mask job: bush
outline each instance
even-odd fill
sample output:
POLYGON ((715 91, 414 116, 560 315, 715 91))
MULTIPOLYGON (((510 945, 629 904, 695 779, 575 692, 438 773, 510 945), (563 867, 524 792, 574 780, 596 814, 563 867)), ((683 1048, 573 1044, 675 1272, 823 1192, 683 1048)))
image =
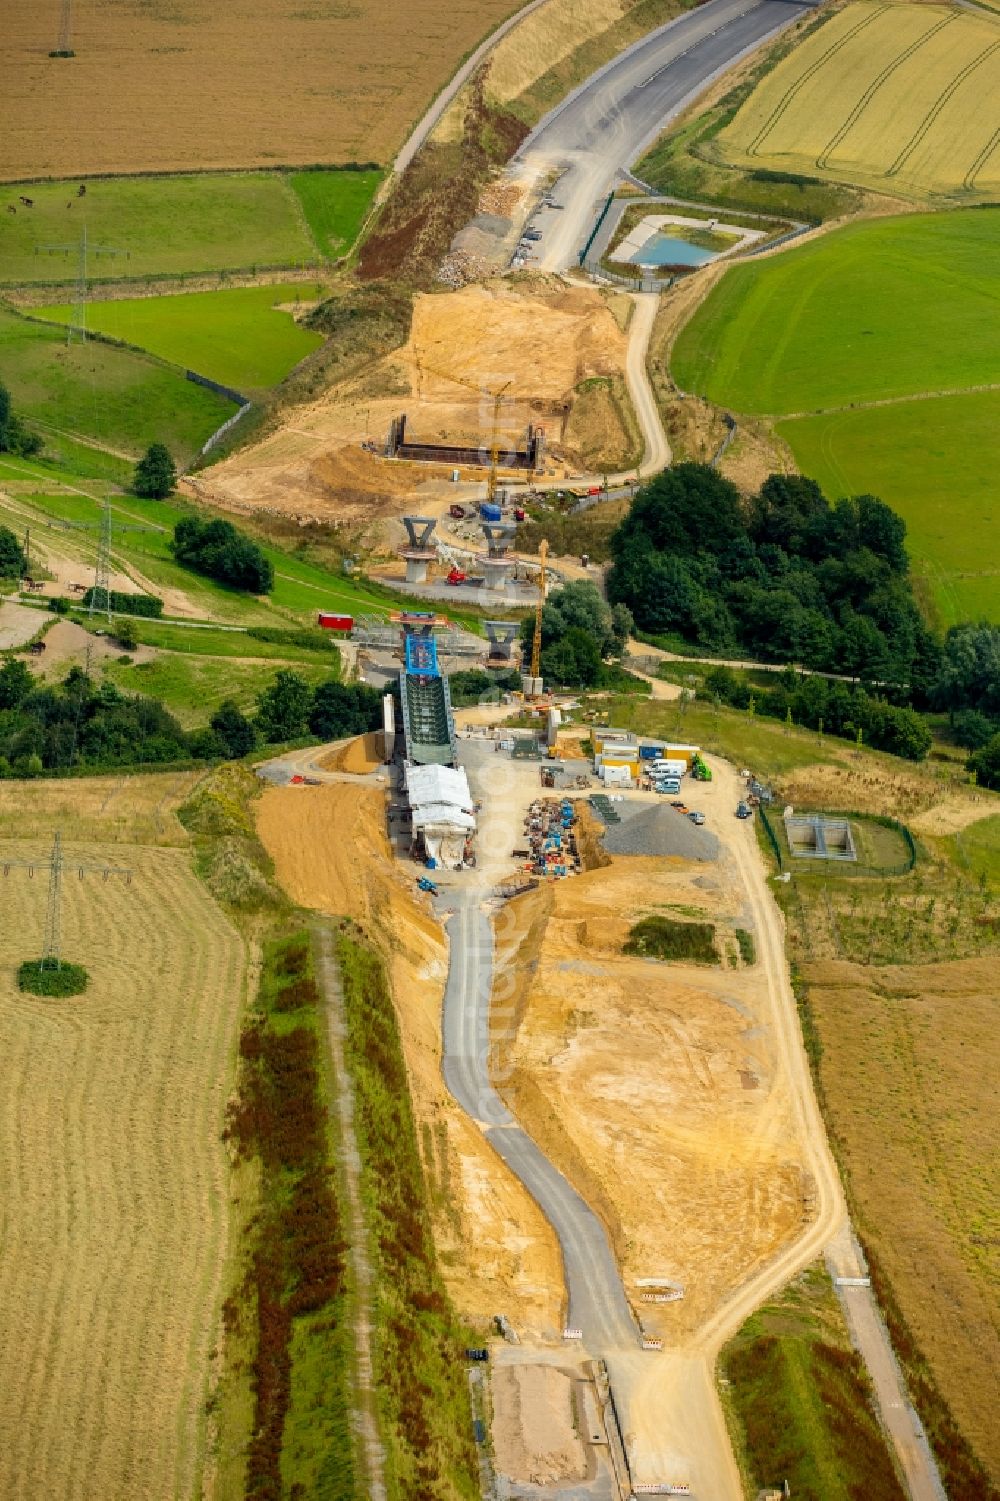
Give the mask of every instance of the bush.
POLYGON ((196 517, 186 517, 176 524, 171 548, 178 561, 195 570, 232 587, 256 594, 267 594, 273 589, 274 573, 272 565, 258 545, 229 522, 219 519, 206 521, 196 517))
POLYGON ((337 644, 329 634, 318 628, 287 628, 264 626, 251 626, 246 633, 252 639, 272 644, 292 646, 323 653, 340 655, 337 644))
POLYGON ((127 593, 119 591, 96 590, 93 586, 82 595, 82 606, 87 609, 96 601, 96 607, 103 610, 109 609, 114 613, 153 618, 161 617, 163 610, 163 602, 161 598, 152 595, 127 593))
POLYGON ((743 963, 749 966, 754 964, 756 959, 755 943, 753 935, 750 931, 742 928, 736 928, 735 933, 741 957, 743 963))
POLYGON ((685 960, 690 962, 716 964, 720 961, 714 943, 715 930, 713 925, 708 923, 686 922, 663 916, 651 916, 643 919, 632 927, 622 951, 627 954, 666 960, 685 960))
POLYGON ((89 980, 88 972, 83 966, 64 962, 55 967, 55 961, 42 959, 21 963, 18 972, 18 986, 21 991, 47 997, 66 997, 82 994, 87 987, 89 980))

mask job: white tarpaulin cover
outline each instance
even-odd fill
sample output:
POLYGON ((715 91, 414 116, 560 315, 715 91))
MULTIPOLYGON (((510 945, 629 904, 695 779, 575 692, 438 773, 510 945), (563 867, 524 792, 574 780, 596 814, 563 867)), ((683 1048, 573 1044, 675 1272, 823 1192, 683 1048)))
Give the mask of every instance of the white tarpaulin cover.
POLYGON ((421 765, 408 765, 406 775, 407 787, 414 828, 441 827, 466 830, 475 829, 473 800, 465 770, 433 764, 421 765))

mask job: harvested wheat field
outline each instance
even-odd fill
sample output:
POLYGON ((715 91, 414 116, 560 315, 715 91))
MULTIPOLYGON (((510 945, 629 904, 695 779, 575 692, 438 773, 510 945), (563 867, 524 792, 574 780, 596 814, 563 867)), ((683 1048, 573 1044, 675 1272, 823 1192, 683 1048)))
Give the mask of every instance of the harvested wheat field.
MULTIPOLYGON (((0 1171, 3 1177, 4 1252, 0 1265, 0 1493, 8 1501, 89 1497, 139 1501, 201 1493, 206 1399, 227 1247, 227 1161, 221 1138, 242 996, 242 942, 193 875, 185 852, 113 843, 67 843, 62 915, 64 956, 87 966, 91 983, 82 998, 54 1000, 20 994, 14 966, 41 950, 47 882, 13 870, 4 884, 4 920, 0 937, 0 1037, 5 1083, 0 1110, 0 1171), (129 864, 133 881, 71 878, 74 858, 129 864)), ((46 842, 17 841, 8 846, 11 857, 42 855, 46 842)))
MULTIPOLYGON (((529 422, 544 426, 549 449, 571 455, 594 442, 585 422, 575 422, 566 445, 562 441, 582 384, 595 377, 612 377, 620 387, 628 341, 599 290, 540 280, 516 291, 499 285, 416 297, 409 341, 358 380, 332 387, 320 400, 291 412, 283 425, 256 445, 215 466, 199 479, 199 493, 225 506, 312 515, 335 522, 374 524, 402 514, 426 485, 451 473, 440 466, 387 461, 360 448, 365 439, 383 443, 393 416, 406 412, 408 437, 415 441, 488 444, 494 408, 490 393, 510 382, 501 411, 501 442, 521 441, 529 422)), ((615 399, 635 425, 627 394, 622 386, 615 399)), ((612 436, 617 444, 627 441, 618 422, 612 436)), ((605 431, 606 414, 600 410, 598 437, 605 431)))
POLYGON ((1000 94, 1000 22, 985 12, 941 5, 852 3, 835 12, 765 76, 717 140, 724 159, 738 165, 828 176, 886 192, 914 195, 951 194, 981 198, 995 197, 1000 183, 1000 145, 991 113, 980 104, 1000 94))
POLYGON ((159 0, 125 7, 90 0, 73 6, 72 60, 51 60, 46 54, 58 44, 62 0, 9 0, 0 46, 5 128, 0 143, 0 179, 303 164, 387 163, 402 144, 408 131, 469 51, 516 6, 509 0, 462 0, 446 7, 437 0, 418 0, 402 9, 364 0, 348 5, 309 7, 292 0, 253 0, 235 9, 203 0, 159 0))
POLYGON ((994 1477, 1000 1476, 1000 1433, 995 1422, 1000 1394, 1000 1336, 996 1317, 1000 1267, 1000 1190, 995 1135, 997 976, 995 957, 909 967, 873 967, 833 961, 802 966, 823 1050, 820 1072, 827 1120, 850 1179, 858 1228, 888 1282, 913 1336, 957 1422, 994 1477))
POLYGON ((534 1202, 447 1093, 440 1074, 440 1012, 448 961, 444 937, 426 902, 416 898, 404 873, 393 865, 384 832, 384 794, 379 788, 337 783, 314 788, 267 788, 258 805, 258 831, 274 862, 278 880, 293 899, 304 906, 355 919, 386 954, 391 973, 442 1272, 460 1313, 478 1322, 485 1312, 502 1309, 525 1333, 557 1337, 561 1327, 562 1269, 554 1234, 534 1202))
POLYGON ((497 917, 498 973, 515 946, 527 988, 518 998, 513 1026, 499 1048, 514 1072, 503 1093, 528 1131, 605 1220, 630 1292, 637 1277, 662 1275, 686 1286, 684 1301, 643 1310, 644 1324, 672 1341, 693 1335, 732 1291, 800 1231, 811 1210, 812 1181, 802 1167, 788 1091, 770 1028, 766 979, 761 969, 666 963, 621 954, 629 929, 642 915, 677 912, 717 923, 720 935, 741 912, 743 895, 727 864, 694 866, 677 859, 616 857, 611 864, 512 903, 497 917))

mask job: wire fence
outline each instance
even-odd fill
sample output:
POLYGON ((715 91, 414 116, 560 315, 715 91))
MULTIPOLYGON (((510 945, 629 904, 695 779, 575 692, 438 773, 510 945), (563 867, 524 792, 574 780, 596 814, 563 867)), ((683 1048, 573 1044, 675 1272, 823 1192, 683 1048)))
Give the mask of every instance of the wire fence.
MULTIPOLYGON (((899 836, 906 849, 906 857, 899 861, 887 863, 867 863, 836 860, 831 862, 817 861, 810 865, 809 861, 799 861, 786 853, 768 816, 766 808, 761 804, 758 811, 770 847, 776 859, 779 871, 788 870, 794 861, 796 875, 805 875, 820 868, 828 876, 831 863, 835 866, 838 874, 855 877, 881 877, 906 875, 914 868, 918 857, 917 846, 910 831, 904 824, 888 815, 859 814, 841 810, 823 810, 823 817, 844 819, 850 822, 873 823, 891 830, 899 836)), ((807 814, 811 810, 799 810, 807 814)))

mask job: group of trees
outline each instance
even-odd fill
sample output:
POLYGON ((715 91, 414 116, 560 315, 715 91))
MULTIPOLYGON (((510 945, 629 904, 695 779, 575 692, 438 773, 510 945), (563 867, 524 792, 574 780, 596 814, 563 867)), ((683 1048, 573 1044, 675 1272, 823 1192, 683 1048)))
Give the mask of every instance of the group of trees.
MULTIPOLYGON (((601 683, 606 659, 621 655, 633 626, 632 612, 621 602, 611 607, 604 601, 594 584, 588 581, 573 581, 546 600, 542 614, 540 670, 545 681, 569 687, 595 687, 601 683)), ((521 636, 523 659, 530 662, 535 624, 534 617, 529 615, 522 621, 521 636)))
POLYGON ((14 413, 10 393, 6 387, 0 382, 0 453, 7 452, 19 456, 28 456, 38 453, 43 445, 39 435, 27 429, 20 418, 14 413))
POLYGON ((11 579, 19 579, 24 576, 27 568, 27 560, 23 549, 14 532, 8 527, 0 526, 0 578, 11 579))
POLYGON ((313 688, 294 671, 281 670, 258 697, 255 715, 247 716, 233 700, 224 702, 203 729, 187 732, 161 702, 146 696, 124 694, 109 680, 96 684, 79 667, 72 668, 62 683, 51 685, 37 681, 22 660, 11 656, 0 668, 0 776, 31 776, 78 767, 98 768, 139 764, 159 764, 190 759, 209 760, 240 758, 261 744, 297 739, 309 733, 326 740, 367 732, 381 725, 381 691, 359 684, 343 684, 332 678, 313 688))
POLYGON ((950 630, 944 640, 939 667, 931 690, 932 706, 948 713, 955 739, 971 752, 968 764, 981 785, 1000 790, 1000 626, 981 623, 959 625, 950 630))
POLYGON ((188 516, 176 523, 171 548, 177 560, 191 568, 231 587, 259 595, 269 593, 273 587, 274 577, 273 566, 258 545, 231 523, 222 519, 204 520, 196 516, 188 516))
POLYGON ((628 605, 642 631, 675 634, 711 652, 738 650, 768 661, 796 662, 815 670, 839 673, 905 689, 907 696, 925 694, 938 665, 939 646, 921 619, 910 587, 904 523, 885 503, 870 495, 829 503, 814 481, 798 476, 771 475, 748 505, 734 485, 708 466, 688 463, 664 471, 642 490, 612 538, 613 564, 608 577, 608 599, 628 605))
POLYGON ((910 707, 891 704, 868 693, 862 686, 813 675, 802 675, 792 668, 777 676, 772 687, 754 688, 745 676, 721 665, 708 670, 698 691, 698 696, 747 711, 752 698, 755 712, 783 720, 790 717, 794 723, 852 740, 860 733, 865 744, 911 760, 923 760, 933 741, 926 720, 910 707))

